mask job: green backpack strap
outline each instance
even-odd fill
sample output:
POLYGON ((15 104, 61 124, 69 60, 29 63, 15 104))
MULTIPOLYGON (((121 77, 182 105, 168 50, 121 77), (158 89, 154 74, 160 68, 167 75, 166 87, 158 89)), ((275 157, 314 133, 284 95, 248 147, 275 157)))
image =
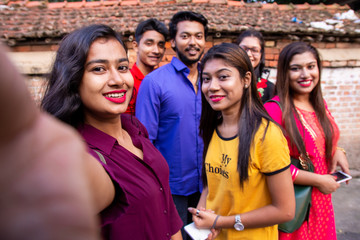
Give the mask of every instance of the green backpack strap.
POLYGON ((97 150, 93 150, 99 157, 102 162, 106 165, 107 164, 105 159, 103 155, 98 151, 97 150))
POLYGON ((267 103, 270 102, 274 102, 278 105, 281 110, 282 110, 282 108, 279 101, 272 99, 269 100, 265 102, 267 103))

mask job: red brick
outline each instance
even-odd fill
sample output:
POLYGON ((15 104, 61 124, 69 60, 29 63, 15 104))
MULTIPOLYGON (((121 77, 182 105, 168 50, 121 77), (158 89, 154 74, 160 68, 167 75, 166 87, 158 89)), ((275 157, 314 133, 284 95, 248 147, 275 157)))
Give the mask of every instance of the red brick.
POLYGON ((57 51, 59 47, 59 45, 51 45, 51 48, 50 46, 51 51, 57 51))
POLYGON ((171 42, 169 41, 168 40, 165 44, 165 47, 168 48, 166 49, 171 48, 171 42))
POLYGON ((312 47, 319 48, 319 43, 317 42, 315 42, 310 45, 314 46, 312 47))
MULTIPOLYGON (((242 7, 244 6, 244 2, 242 1, 234 1, 231 0, 227 1, 227 3, 229 6, 233 6, 242 7)), ((195 0, 191 1, 193 2, 197 1, 195 0)))
POLYGON ((315 5, 311 5, 311 10, 322 10, 326 9, 325 5, 322 3, 315 5))
POLYGON ((331 65, 330 61, 322 61, 322 65, 323 67, 327 67, 331 66, 331 65))
POLYGON ((273 54, 267 53, 269 54, 265 54, 265 59, 268 60, 274 60, 275 59, 275 55, 273 54))
POLYGON ((287 4, 279 4, 278 6, 279 10, 285 11, 288 10, 292 10, 293 9, 291 5, 287 4))
POLYGON ((211 42, 206 42, 205 44, 205 48, 211 48, 213 45, 213 43, 211 42))
POLYGON ((330 49, 331 48, 335 48, 336 46, 336 44, 334 43, 326 43, 325 46, 325 48, 330 49))
POLYGON ((210 1, 208 0, 194 0, 191 2, 196 3, 207 3, 210 1))
POLYGON ((269 62, 268 66, 271 67, 277 67, 277 61, 269 61, 269 62))
POLYGON ((94 1, 90 2, 85 2, 84 7, 100 7, 102 5, 100 1, 94 1))
POLYGON ((62 8, 66 6, 66 2, 50 2, 52 3, 48 3, 48 8, 51 9, 62 8))
POLYGON ((104 6, 115 6, 120 2, 118 1, 114 1, 108 0, 110 1, 101 1, 101 4, 104 6))
POLYGON ((31 46, 31 51, 52 51, 51 49, 51 45, 35 45, 31 46))
POLYGON ((276 48, 265 48, 265 56, 268 54, 279 54, 280 53, 280 49, 276 48))
POLYGON ((121 6, 137 5, 140 3, 136 0, 124 0, 126 1, 122 0, 120 3, 121 6))
POLYGON ((170 48, 166 48, 165 53, 165 55, 175 55, 176 53, 171 47, 170 48))
POLYGON ((349 90, 353 89, 353 86, 351 85, 342 85, 338 88, 341 90, 349 90))
POLYGON ((25 3, 26 7, 30 8, 33 7, 39 7, 45 4, 39 1, 30 1, 25 3))
POLYGON ((293 6, 295 6, 297 10, 306 10, 310 9, 310 5, 307 3, 303 3, 305 4, 297 4, 293 6))
POLYGON ((335 101, 333 102, 338 101, 337 97, 329 97, 331 98, 327 98, 327 102, 330 102, 335 101))
POLYGON ((67 8, 75 8, 73 9, 77 8, 81 8, 85 6, 85 2, 67 2, 66 5, 67 8))
MULTIPOLYGON (((316 49, 317 48, 326 48, 326 43, 323 42, 318 42, 317 45, 316 49)), ((315 42, 314 44, 312 44, 314 47, 315 42)))
POLYGON ((280 40, 282 41, 277 41, 277 48, 281 49, 285 47, 287 45, 293 41, 290 40, 280 40))
POLYGON ((31 50, 31 46, 15 46, 17 47, 13 47, 12 50, 15 52, 30 52, 31 50))
MULTIPOLYGON (((160 0, 156 1, 156 4, 173 4, 177 2, 175 0, 171 0, 165 1, 167 0, 159 1, 160 0)), ((140 2, 140 5, 147 5, 150 3, 146 3, 140 2)))
POLYGON ((349 43, 345 43, 339 42, 337 43, 336 44, 336 48, 353 48, 353 44, 349 43))
POLYGON ((327 86, 323 86, 324 90, 332 90, 337 89, 337 86, 331 85, 325 85, 327 86))
POLYGON ((276 2, 274 3, 262 4, 262 9, 270 10, 277 9, 278 9, 278 6, 276 2))

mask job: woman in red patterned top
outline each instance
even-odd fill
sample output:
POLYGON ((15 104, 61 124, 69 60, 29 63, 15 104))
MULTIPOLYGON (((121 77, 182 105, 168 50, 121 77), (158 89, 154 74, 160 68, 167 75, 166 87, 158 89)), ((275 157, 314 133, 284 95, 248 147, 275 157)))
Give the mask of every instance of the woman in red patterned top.
POLYGON ((268 69, 264 69, 265 65, 264 48, 264 40, 262 34, 255 30, 251 29, 247 30, 240 34, 237 40, 237 44, 246 51, 249 57, 253 67, 258 80, 257 85, 258 92, 261 99, 263 103, 272 98, 274 93, 274 85, 272 82, 268 81, 269 71, 268 69))
POLYGON ((337 164, 344 172, 349 173, 349 167, 345 154, 337 145, 339 138, 339 129, 328 109, 321 91, 321 64, 318 52, 314 47, 303 42, 295 42, 286 46, 281 52, 279 57, 275 96, 273 99, 280 102, 280 106, 274 102, 268 102, 264 106, 272 118, 284 128, 290 151, 290 155, 296 158, 302 156, 314 164, 314 173, 291 167, 292 176, 295 184, 313 186, 309 216, 303 223, 301 227, 292 233, 279 232, 279 240, 310 240, 314 239, 321 240, 336 240, 336 233, 333 206, 332 207, 331 195, 340 185, 330 173, 334 172, 337 164))

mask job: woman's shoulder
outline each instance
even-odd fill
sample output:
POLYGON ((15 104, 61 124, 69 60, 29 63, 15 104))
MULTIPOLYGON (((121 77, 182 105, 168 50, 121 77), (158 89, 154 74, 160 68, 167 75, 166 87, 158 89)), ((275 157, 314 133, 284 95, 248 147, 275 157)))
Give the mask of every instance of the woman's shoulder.
POLYGON ((259 133, 259 134, 263 135, 265 134, 270 136, 271 139, 271 136, 282 135, 283 135, 281 128, 278 124, 271 120, 270 120, 263 118, 260 126, 258 131, 259 133))
POLYGON ((279 105, 280 103, 280 99, 278 95, 276 95, 264 103, 264 107, 265 106, 273 104, 279 105))
POLYGON ((278 96, 275 96, 264 104, 264 107, 266 111, 267 111, 271 118, 279 124, 283 123, 282 122, 282 111, 280 103, 280 100, 278 96))

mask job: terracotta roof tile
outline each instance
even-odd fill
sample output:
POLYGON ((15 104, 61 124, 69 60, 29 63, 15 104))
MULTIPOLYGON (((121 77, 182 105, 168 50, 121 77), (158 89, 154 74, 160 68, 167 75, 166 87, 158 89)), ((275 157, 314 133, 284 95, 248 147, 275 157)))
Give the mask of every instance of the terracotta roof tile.
POLYGON ((76 28, 94 23, 105 23, 125 35, 133 34, 136 27, 139 22, 148 18, 154 17, 168 24, 173 14, 180 10, 189 10, 202 13, 209 21, 209 33, 220 35, 225 33, 237 35, 242 30, 252 27, 264 33, 289 34, 294 36, 298 34, 326 34, 326 39, 339 36, 355 36, 360 38, 360 25, 348 20, 344 20, 342 25, 338 25, 331 31, 310 26, 310 22, 321 22, 327 19, 333 19, 335 13, 344 13, 351 9, 347 5, 341 6, 337 4, 327 5, 322 4, 316 5, 305 4, 295 5, 291 4, 287 5, 277 4, 245 3, 241 1, 210 0, 132 0, 102 1, 62 2, 47 3, 43 1, 10 1, 5 5, 0 5, 0 38, 10 44, 23 41, 33 41, 37 39, 58 39, 76 28))

